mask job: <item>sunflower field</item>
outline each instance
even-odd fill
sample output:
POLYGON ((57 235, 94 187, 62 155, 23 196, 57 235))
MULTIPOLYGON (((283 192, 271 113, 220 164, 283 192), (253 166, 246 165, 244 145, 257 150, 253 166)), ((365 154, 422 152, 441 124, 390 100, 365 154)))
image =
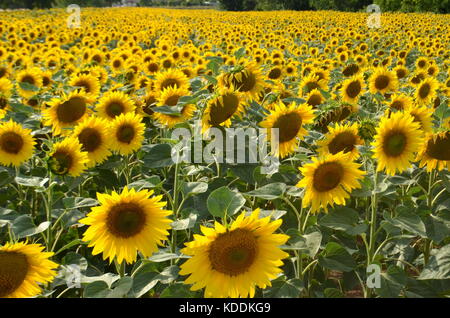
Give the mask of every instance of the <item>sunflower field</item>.
POLYGON ((63 9, 0 12, 0 298, 42 297, 47 298, 189 298, 256 297, 260 298, 449 297, 450 293, 450 25, 450 15, 418 13, 384 13, 377 29, 367 23, 370 14, 334 12, 227 12, 212 10, 181 10, 157 8, 82 8, 78 20, 63 9), (249 129, 268 132, 263 139, 270 157, 279 161, 275 170, 267 171, 263 158, 251 161, 250 141, 231 150, 210 132, 244 132, 249 129), (184 148, 185 160, 175 160, 180 129, 191 136, 184 148), (231 156, 224 160, 213 150, 209 159, 189 160, 221 144, 231 156), (246 160, 235 160, 243 154, 246 160))

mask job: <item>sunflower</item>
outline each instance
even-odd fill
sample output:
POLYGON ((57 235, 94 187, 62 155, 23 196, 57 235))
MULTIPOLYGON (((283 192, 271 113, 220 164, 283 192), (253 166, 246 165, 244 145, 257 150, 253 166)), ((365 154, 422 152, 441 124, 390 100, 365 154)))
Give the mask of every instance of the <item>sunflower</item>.
POLYGON ((290 238, 286 235, 273 233, 282 225, 282 220, 271 221, 270 216, 259 218, 260 209, 256 209, 249 217, 242 213, 228 228, 217 222, 213 228, 201 226, 202 235, 194 235, 194 241, 188 242, 181 252, 192 257, 181 265, 180 275, 191 275, 185 280, 185 284, 192 284, 191 290, 196 291, 205 288, 204 297, 224 298, 229 297, 254 297, 256 287, 265 288, 271 285, 271 280, 276 278, 282 271, 279 267, 283 265, 283 259, 287 258, 288 254, 282 251, 279 246, 283 245, 290 238))
POLYGON ((29 298, 41 294, 42 290, 39 284, 43 284, 52 282, 57 273, 53 270, 59 266, 48 259, 55 253, 49 252, 43 252, 44 247, 39 244, 29 244, 22 242, 13 244, 8 243, 0 247, 0 298, 29 298))
POLYGON ((328 154, 336 154, 342 151, 347 154, 348 153, 351 160, 355 160, 360 156, 356 147, 358 145, 363 145, 364 143, 361 139, 358 134, 359 128, 357 123, 351 124, 349 123, 345 124, 341 124, 337 123, 334 127, 328 127, 328 132, 325 136, 324 140, 317 142, 319 147, 318 151, 321 156, 324 156, 328 154))
POLYGON ((344 152, 338 152, 340 153, 327 155, 323 157, 316 157, 312 158, 312 163, 305 164, 303 167, 299 168, 304 178, 297 184, 297 187, 305 188, 305 194, 303 200, 303 204, 307 206, 311 205, 311 213, 318 212, 322 207, 327 213, 328 209, 328 205, 334 206, 335 203, 339 205, 345 205, 345 199, 350 197, 349 193, 354 189, 361 188, 360 181, 366 173, 359 169, 361 165, 351 160, 351 154, 344 154, 344 152))
POLYGON ((86 152, 82 151, 82 146, 79 142, 77 138, 70 137, 63 140, 54 144, 51 151, 49 155, 48 162, 49 170, 57 175, 69 175, 73 177, 77 177, 81 175, 87 167, 86 168, 86 164, 90 161, 86 152))
POLYGON ((396 74, 384 68, 380 67, 374 70, 374 72, 370 78, 369 83, 369 88, 371 93, 374 94, 379 93, 384 94, 391 91, 396 91, 398 84, 398 80, 396 74))
POLYGON ((155 90, 159 95, 164 90, 168 88, 177 88, 185 90, 188 90, 190 85, 189 80, 185 74, 181 70, 171 69, 164 72, 159 72, 155 74, 155 90))
POLYGON ((97 198, 101 205, 93 208, 86 218, 80 220, 79 222, 89 226, 83 235, 83 241, 89 242, 89 247, 94 247, 92 254, 95 255, 103 253, 103 260, 109 259, 110 263, 117 257, 118 263, 122 263, 124 259, 128 264, 136 261, 138 251, 145 257, 150 257, 154 252, 158 250, 158 245, 162 246, 162 242, 167 239, 171 221, 167 216, 171 215, 172 211, 164 210, 163 207, 166 206, 166 202, 161 201, 162 195, 152 197, 153 191, 144 190, 137 192, 133 189, 129 190, 126 186, 121 194, 119 194, 113 191, 111 195, 97 193, 97 198))
POLYGON ((377 134, 372 144, 375 148, 373 157, 378 160, 377 172, 385 169, 388 174, 393 175, 397 172, 402 172, 410 167, 411 163, 414 159, 414 154, 421 148, 423 141, 423 133, 420 129, 420 124, 414 121, 414 117, 408 114, 401 112, 397 112, 388 117, 382 117, 379 125, 377 129, 377 134))
POLYGON ((219 83, 219 88, 224 89, 229 89, 233 87, 243 94, 251 100, 256 100, 260 94, 264 89, 264 85, 263 76, 260 69, 257 64, 253 62, 249 62, 244 65, 237 65, 229 72, 221 74, 218 79, 219 83))
POLYGON ((327 88, 327 84, 325 79, 320 79, 318 75, 316 75, 312 73, 303 78, 299 86, 300 88, 299 95, 303 96, 309 93, 315 89, 319 89, 326 90, 327 88))
POLYGON ((27 85, 31 85, 39 89, 42 85, 42 79, 40 70, 37 68, 32 68, 30 69, 24 70, 18 73, 16 79, 18 86, 18 91, 21 96, 25 98, 29 98, 35 95, 38 92, 34 89, 29 89, 24 86, 27 85))
MULTIPOLYGON (((195 105, 191 104, 187 104, 181 107, 180 111, 180 115, 171 114, 167 114, 155 111, 154 115, 153 115, 156 120, 163 125, 171 128, 177 124, 183 122, 187 121, 192 118, 194 113, 196 109, 195 105)), ((157 100, 157 107, 164 106, 176 107, 181 97, 189 95, 189 91, 181 88, 170 87, 163 90, 161 94, 157 100)))
POLYGON ((9 98, 11 97, 12 93, 13 85, 10 80, 9 80, 5 78, 0 78, 0 119, 4 118, 10 105, 9 104, 9 98))
POLYGON ((71 78, 68 84, 71 86, 78 87, 82 90, 89 96, 96 99, 100 92, 100 83, 98 79, 95 75, 87 74, 80 74, 82 75, 77 75, 71 78))
POLYGON ((207 106, 204 112, 202 120, 203 125, 203 132, 205 132, 208 128, 213 127, 222 126, 229 127, 231 124, 231 118, 234 116, 239 116, 243 111, 242 98, 239 93, 231 89, 226 89, 218 94, 218 95, 209 101, 207 106))
POLYGON ((355 104, 359 102, 358 101, 360 97, 364 92, 365 87, 365 83, 363 77, 361 76, 355 76, 351 78, 344 81, 341 90, 341 96, 343 101, 351 104, 355 104))
POLYGON ((439 86, 439 82, 435 79, 430 77, 425 79, 417 86, 415 94, 415 98, 416 102, 420 105, 430 105, 436 96, 436 91, 439 86))
POLYGON ((75 126, 89 116, 90 111, 88 106, 93 100, 83 92, 73 92, 68 95, 64 95, 60 98, 53 98, 48 104, 49 107, 42 112, 44 125, 48 126, 52 126, 53 134, 56 135, 67 135, 67 129, 75 126))
POLYGON ((110 120, 116 118, 117 116, 135 111, 136 106, 133 100, 128 95, 121 91, 109 91, 102 96, 95 107, 99 117, 110 120))
POLYGON ((22 126, 10 120, 11 121, 0 124, 0 164, 7 166, 9 165, 18 167, 24 162, 28 160, 32 157, 35 143, 34 139, 31 134, 31 130, 22 128, 22 126))
POLYGON ((402 79, 406 78, 409 72, 407 68, 405 66, 399 65, 392 70, 396 73, 397 79, 401 80, 402 79))
POLYGON ((405 112, 411 115, 414 119, 414 121, 420 123, 420 127, 423 132, 426 133, 432 133, 433 129, 433 113, 432 109, 429 108, 425 106, 412 106, 412 105, 407 108, 405 112))
POLYGON ((86 167, 92 167, 99 163, 104 162, 111 154, 110 149, 110 140, 107 128, 108 124, 106 120, 96 117, 91 117, 86 119, 74 128, 73 136, 77 138, 82 146, 82 151, 88 152, 87 153, 89 160, 86 167))
POLYGON ((389 108, 389 110, 392 110, 403 111, 411 107, 413 104, 412 98, 410 96, 403 94, 396 94, 392 95, 390 100, 389 102, 385 102, 389 108))
MULTIPOLYGON (((264 121, 260 123, 261 127, 269 129, 273 128, 278 129, 278 142, 279 150, 277 155, 282 158, 283 158, 296 151, 298 143, 297 137, 301 139, 308 133, 303 127, 314 122, 315 115, 311 106, 307 104, 298 105, 294 102, 289 105, 286 105, 282 102, 278 102, 274 107, 264 121)), ((276 145, 275 148, 272 140, 272 145, 275 149, 272 149, 272 152, 276 152, 276 145)), ((271 140, 271 133, 268 131, 269 140, 271 140)))
POLYGON ((450 130, 445 131, 433 134, 427 134, 423 146, 419 152, 416 160, 420 160, 419 164, 421 168, 425 166, 428 172, 430 172, 434 169, 440 171, 446 168, 450 168, 450 130))
POLYGON ((157 97, 156 93, 152 92, 149 92, 139 100, 139 102, 141 106, 139 109, 140 113, 147 116, 152 116, 155 112, 151 109, 156 106, 157 101, 157 97))
POLYGON ((122 114, 116 117, 112 122, 109 128, 110 132, 110 136, 112 134, 111 149, 116 151, 123 155, 128 155, 141 148, 144 138, 145 126, 142 122, 142 117, 132 112, 126 114, 122 114))
POLYGON ((318 89, 315 89, 308 93, 308 94, 306 97, 306 103, 314 108, 315 108, 325 102, 326 100, 318 89))

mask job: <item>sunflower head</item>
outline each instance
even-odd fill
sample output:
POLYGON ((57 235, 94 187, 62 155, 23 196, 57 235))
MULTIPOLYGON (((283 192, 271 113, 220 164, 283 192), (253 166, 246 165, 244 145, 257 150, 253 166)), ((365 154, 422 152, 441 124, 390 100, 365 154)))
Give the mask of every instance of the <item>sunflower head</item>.
POLYGON ((202 120, 203 124, 203 131, 204 131, 211 127, 224 126, 229 127, 231 124, 231 118, 234 116, 239 116, 243 111, 242 101, 242 97, 240 93, 231 89, 226 89, 213 98, 209 101, 206 109, 204 112, 202 120))
POLYGON ((80 176, 82 172, 86 169, 86 165, 89 161, 88 156, 86 152, 82 151, 82 146, 79 142, 77 138, 70 137, 72 138, 67 138, 53 145, 51 153, 49 154, 48 163, 49 170, 53 173, 57 175, 69 175, 73 177, 80 176))
POLYGON ((132 112, 120 115, 113 120, 109 128, 109 132, 112 138, 111 145, 111 149, 116 151, 123 155, 128 155, 141 148, 144 138, 145 126, 142 122, 142 117, 132 112))
POLYGON ((219 76, 219 87, 222 89, 229 89, 234 87, 241 93, 242 93, 250 99, 255 101, 258 97, 258 96, 264 89, 264 84, 263 77, 259 68, 255 62, 251 62, 244 65, 238 65, 233 68, 230 72, 224 73, 219 76))
POLYGON ((354 159, 358 158, 359 154, 356 146, 364 144, 358 134, 358 123, 353 124, 337 124, 333 127, 329 127, 329 131, 326 135, 324 140, 318 142, 320 155, 332 154, 336 154, 342 152, 350 154, 350 159, 354 160, 354 159))
POLYGON ((381 67, 376 68, 374 72, 370 78, 370 92, 373 94, 379 93, 384 94, 391 91, 395 91, 398 86, 398 81, 396 76, 393 72, 381 67))
POLYGON ((32 157, 35 143, 34 139, 31 134, 31 130, 22 128, 22 126, 11 120, 9 122, 1 123, 0 126, 0 164, 7 166, 20 166, 24 162, 28 160, 32 157))
POLYGON ((450 130, 448 129, 434 134, 430 133, 426 135, 425 141, 422 147, 417 156, 417 160, 420 160, 420 167, 424 167, 426 165, 428 173, 434 169, 441 170, 450 168, 450 130))
POLYGON ((134 111, 136 107, 135 103, 127 94, 122 91, 109 91, 100 98, 98 104, 96 105, 96 109, 100 117, 109 120, 115 119, 118 115, 129 113, 134 111))

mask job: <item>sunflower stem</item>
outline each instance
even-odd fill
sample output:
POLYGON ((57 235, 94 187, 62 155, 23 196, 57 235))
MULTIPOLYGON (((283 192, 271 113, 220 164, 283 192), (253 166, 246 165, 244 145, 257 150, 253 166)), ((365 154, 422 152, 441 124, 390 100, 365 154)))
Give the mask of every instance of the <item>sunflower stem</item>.
MULTIPOLYGON (((178 220, 178 199, 179 195, 178 186, 179 171, 180 167, 179 163, 176 163, 175 167, 174 178, 173 199, 172 204, 172 208, 174 215, 174 220, 178 220)), ((171 233, 172 235, 171 239, 172 253, 176 253, 176 243, 177 245, 176 231, 172 231, 171 233)), ((174 260, 172 258, 171 263, 172 266, 174 261, 174 260)))
MULTIPOLYGON (((430 208, 430 213, 432 213, 432 207, 434 202, 432 194, 434 180, 435 178, 435 172, 433 169, 429 174, 429 178, 427 196, 427 203, 429 210, 430 208)), ((431 251, 432 247, 432 240, 428 238, 424 238, 424 248, 423 252, 424 256, 424 267, 428 264, 431 251)))
POLYGON ((115 258, 114 261, 116 269, 116 270, 118 274, 121 278, 125 276, 125 261, 122 261, 120 264, 117 260, 117 258, 115 258))
MULTIPOLYGON (((376 230, 377 206, 377 194, 376 192, 377 190, 378 174, 374 164, 374 187, 372 196, 371 209, 370 223, 369 244, 368 254, 369 253, 367 260, 368 262, 367 267, 374 261, 375 255, 376 230)), ((368 288, 367 295, 370 299, 371 296, 371 289, 368 288)))

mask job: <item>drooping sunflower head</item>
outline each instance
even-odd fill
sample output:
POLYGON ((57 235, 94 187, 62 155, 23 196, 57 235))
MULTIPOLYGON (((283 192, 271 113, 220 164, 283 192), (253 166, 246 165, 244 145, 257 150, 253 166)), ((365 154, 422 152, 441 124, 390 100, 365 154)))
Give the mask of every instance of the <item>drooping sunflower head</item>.
POLYGON ((82 151, 87 153, 89 160, 86 167, 92 167, 99 163, 101 163, 107 159, 111 154, 110 149, 110 138, 108 134, 108 123, 106 120, 96 117, 91 117, 86 119, 74 128, 73 136, 77 138, 82 147, 82 151))
POLYGON ((375 69, 374 73, 371 76, 369 82, 369 88, 371 93, 374 94, 379 93, 384 94, 391 91, 395 91, 398 86, 398 81, 396 76, 393 72, 381 67, 375 69))
POLYGON ((29 244, 22 242, 12 244, 8 243, 0 247, 0 298, 29 298, 41 294, 42 290, 39 284, 44 284, 52 282, 57 273, 55 269, 59 266, 48 259, 54 254, 50 252, 43 252, 44 247, 38 244, 29 244))
POLYGON ((88 95, 93 98, 95 98, 99 95, 100 91, 100 83, 97 77, 91 74, 80 74, 82 75, 73 76, 70 80, 68 84, 71 86, 78 88, 78 90, 82 90, 83 91, 88 95))
POLYGON ((260 123, 260 126, 269 130, 267 134, 272 143, 272 152, 282 158, 296 151, 298 143, 297 138, 302 139, 308 133, 303 126, 313 123, 315 117, 314 112, 311 106, 307 104, 297 105, 296 103, 292 103, 289 105, 279 102, 269 114, 264 121, 260 123), (272 139, 272 129, 277 129, 278 141, 272 139))
POLYGON ((194 241, 185 244, 186 248, 182 249, 183 253, 192 257, 181 265, 180 275, 191 275, 185 280, 185 284, 190 284, 193 291, 205 288, 204 297, 224 298, 229 297, 254 297, 256 287, 265 288, 272 285, 270 281, 283 271, 279 268, 284 264, 282 260, 289 255, 282 251, 279 246, 283 245, 288 239, 287 235, 274 233, 282 223, 281 219, 272 222, 269 217, 259 218, 259 208, 248 217, 243 213, 227 228, 216 221, 214 229, 201 226, 201 230, 204 236, 194 234, 194 241))
POLYGON ((48 158, 48 166, 50 171, 55 174, 63 176, 68 175, 74 177, 78 177, 86 170, 86 166, 89 161, 88 156, 86 152, 82 151, 82 146, 79 142, 77 138, 70 137, 63 140, 54 144, 48 158))
POLYGON ((34 139, 31 134, 31 130, 22 128, 22 126, 11 120, 0 124, 0 164, 7 166, 20 166, 24 162, 28 160, 32 157, 35 143, 34 139))
POLYGON ((170 114, 159 112, 155 112, 153 116, 159 123, 170 128, 174 126, 179 123, 187 121, 192 118, 196 109, 195 105, 191 104, 186 104, 182 106, 177 106, 181 98, 189 95, 189 91, 187 89, 171 87, 163 90, 161 94, 157 100, 157 106, 168 106, 174 110, 178 107, 179 112, 175 114, 170 114))
POLYGON ((99 117, 110 120, 115 119, 117 116, 135 111, 136 106, 133 100, 127 94, 122 91, 110 91, 106 93, 100 98, 96 107, 99 117))
POLYGON ((147 116, 152 116, 155 112, 151 109, 156 106, 157 102, 157 97, 156 93, 152 92, 148 92, 145 96, 144 95, 140 101, 140 105, 141 107, 139 108, 142 113, 147 116))
POLYGON ((186 90, 190 89, 189 88, 189 80, 187 76, 180 70, 175 69, 171 69, 163 72, 159 72, 155 74, 155 92, 160 95, 165 89, 172 88, 178 88, 186 90))
POLYGON ((231 89, 226 89, 210 100, 203 114, 202 123, 203 128, 203 132, 212 127, 224 126, 229 127, 231 124, 231 119, 232 117, 241 115, 244 109, 242 103, 242 97, 240 93, 231 89))
POLYGON ((52 127, 53 134, 58 135, 67 135, 68 131, 67 129, 75 126, 80 122, 89 116, 90 111, 88 107, 92 102, 91 98, 83 92, 73 92, 68 95, 64 95, 60 98, 53 98, 48 104, 48 108, 43 110, 43 117, 44 125, 52 127))
POLYGON ((360 121, 358 130, 358 134, 364 141, 368 142, 372 141, 376 133, 377 123, 374 119, 370 118, 365 118, 360 121))
POLYGON ((420 124, 414 121, 414 117, 406 113, 401 112, 397 112, 388 117, 382 117, 373 143, 374 149, 374 157, 378 162, 377 170, 381 171, 385 169, 388 174, 393 175, 397 172, 402 172, 409 168, 414 158, 415 154, 420 148, 423 142, 423 133, 420 129, 420 124))
POLYGON ((352 124, 348 123, 344 124, 338 124, 340 123, 334 125, 334 127, 329 127, 328 132, 325 136, 324 140, 317 142, 319 147, 318 151, 321 156, 329 154, 336 154, 342 152, 350 154, 350 159, 354 160, 358 158, 359 154, 356 146, 364 144, 358 134, 358 128, 359 128, 357 123, 352 124))
POLYGON ((342 86, 341 91, 341 96, 343 101, 352 104, 356 104, 358 101, 360 97, 364 92, 365 88, 365 84, 364 80, 362 76, 355 76, 351 78, 346 80, 345 80, 342 86))
POLYGON ((111 195, 98 193, 97 196, 100 206, 92 208, 91 212, 83 219, 79 222, 89 226, 83 235, 83 240, 89 243, 88 247, 94 247, 93 252, 93 256, 102 253, 104 260, 109 259, 110 263, 116 258, 119 263, 123 262, 132 263, 136 261, 138 251, 145 257, 149 257, 158 250, 158 245, 161 246, 163 241, 167 239, 171 221, 168 217, 173 212, 163 209, 167 202, 161 201, 162 196, 153 196, 153 191, 144 190, 137 192, 133 189, 129 190, 126 186, 121 194, 119 194, 113 191, 111 195))
POLYGON ((112 138, 111 145, 111 149, 116 151, 123 155, 127 155, 132 153, 140 149, 142 145, 144 138, 145 126, 142 122, 142 117, 134 112, 129 112, 131 113, 122 114, 116 117, 112 122, 109 128, 109 134, 112 138))
POLYGON ((440 171, 446 168, 450 168, 450 129, 447 128, 447 130, 433 134, 427 134, 423 146, 419 152, 416 160, 420 160, 420 167, 426 166, 427 171, 430 172, 435 169, 440 171))
POLYGON ((222 89, 229 89, 234 87, 236 90, 242 93, 247 97, 252 100, 256 100, 261 92, 264 90, 264 83, 262 74, 260 69, 256 63, 251 62, 244 65, 237 65, 229 72, 221 74, 218 79, 219 83, 219 87, 222 89))
POLYGON ((305 188, 305 194, 303 200, 303 204, 307 206, 311 205, 311 210, 313 213, 318 212, 322 207, 327 213, 329 205, 334 206, 334 204, 345 205, 345 200, 350 197, 349 193, 354 189, 361 187, 360 181, 366 173, 358 168, 362 165, 353 161, 350 154, 345 154, 343 151, 336 154, 331 154, 320 157, 314 157, 311 163, 306 164, 300 168, 303 177, 297 185, 297 187, 305 188))
POLYGON ((435 78, 429 77, 428 77, 418 84, 417 89, 416 87, 415 98, 416 102, 420 105, 426 105, 426 106, 430 105, 436 96, 436 92, 439 87, 439 83, 435 78))

